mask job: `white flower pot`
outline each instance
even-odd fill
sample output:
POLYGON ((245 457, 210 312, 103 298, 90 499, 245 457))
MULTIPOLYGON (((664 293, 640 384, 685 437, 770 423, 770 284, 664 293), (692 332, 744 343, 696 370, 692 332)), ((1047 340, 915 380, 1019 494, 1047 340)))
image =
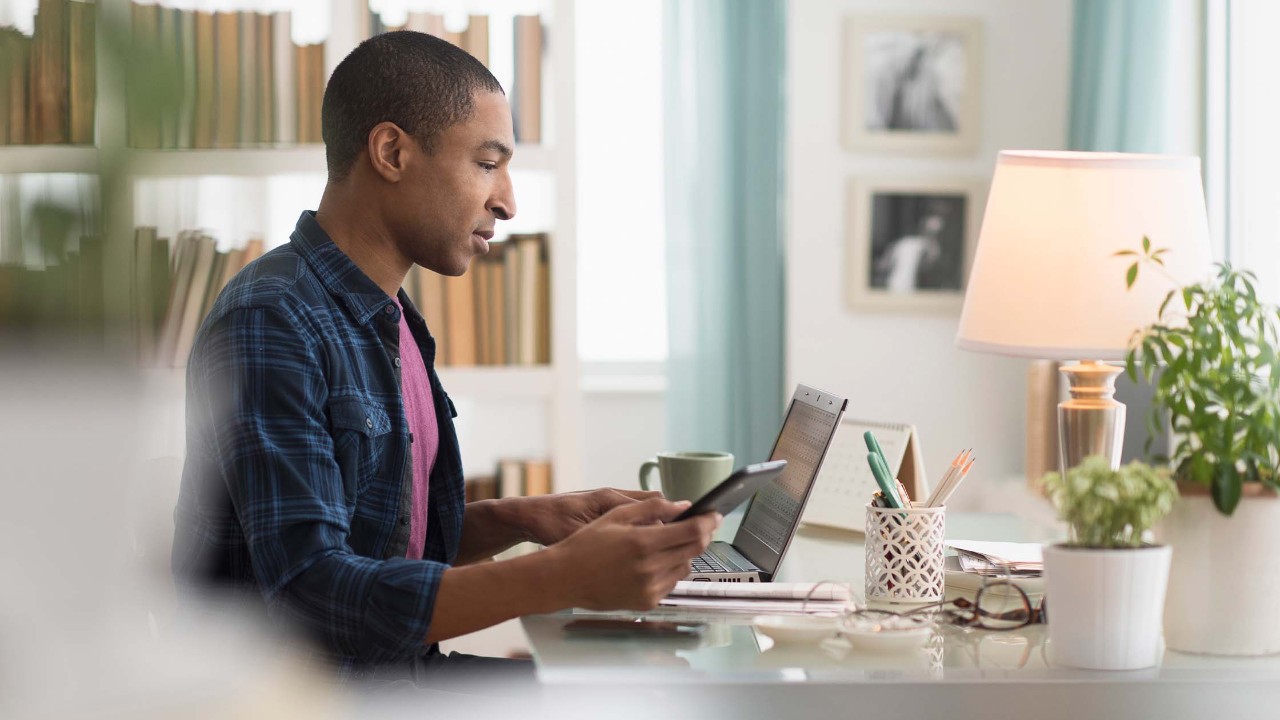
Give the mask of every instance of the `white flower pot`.
POLYGON ((1174 549, 1165 614, 1165 635, 1168 648, 1186 652, 1221 655, 1255 655, 1280 653, 1280 502, 1280 498, 1256 485, 1250 485, 1232 517, 1221 516, 1208 495, 1180 487, 1183 497, 1157 529, 1157 538, 1174 549))
POLYGON ((1162 655, 1161 630, 1171 551, 1167 545, 1128 549, 1093 549, 1054 545, 1044 547, 1045 582, 1051 662, 1056 665, 1088 669, 1125 670, 1151 667, 1159 663, 1162 655))

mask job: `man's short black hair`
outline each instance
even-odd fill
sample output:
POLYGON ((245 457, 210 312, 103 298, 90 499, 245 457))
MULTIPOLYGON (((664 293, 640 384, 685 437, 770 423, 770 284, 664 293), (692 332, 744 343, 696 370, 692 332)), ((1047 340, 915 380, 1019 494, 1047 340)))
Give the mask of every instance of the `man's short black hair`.
POLYGON ((444 130, 469 118, 474 111, 474 93, 480 89, 502 93, 502 87, 486 67, 470 54, 440 38, 414 31, 397 31, 377 35, 363 42, 342 60, 330 78, 323 97, 321 123, 330 181, 341 181, 348 175, 374 126, 385 121, 393 122, 416 139, 425 152, 433 152, 435 141, 444 130))

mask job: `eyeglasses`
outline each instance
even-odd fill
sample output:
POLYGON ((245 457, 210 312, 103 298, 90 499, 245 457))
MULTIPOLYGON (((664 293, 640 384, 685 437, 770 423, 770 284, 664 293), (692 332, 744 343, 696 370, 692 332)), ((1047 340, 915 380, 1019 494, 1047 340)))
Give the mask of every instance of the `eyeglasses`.
MULTIPOLYGON (((1047 622, 1047 607, 1045 601, 1033 602, 1022 588, 1007 578, 986 582, 976 590, 972 598, 962 596, 900 612, 866 608, 844 612, 845 620, 859 619, 875 621, 891 618, 908 618, 914 621, 923 619, 938 620, 962 627, 997 631, 1014 630, 1034 624, 1047 622)), ((814 589, 829 582, 824 582, 816 585, 814 589)))
POLYGON ((933 617, 957 626, 997 631, 1012 630, 1047 621, 1047 609, 1044 602, 1034 603, 1022 588, 1008 580, 997 580, 985 584, 977 590, 972 600, 963 596, 950 600, 919 607, 903 612, 869 609, 854 611, 851 615, 870 619, 893 616, 906 617, 933 617))

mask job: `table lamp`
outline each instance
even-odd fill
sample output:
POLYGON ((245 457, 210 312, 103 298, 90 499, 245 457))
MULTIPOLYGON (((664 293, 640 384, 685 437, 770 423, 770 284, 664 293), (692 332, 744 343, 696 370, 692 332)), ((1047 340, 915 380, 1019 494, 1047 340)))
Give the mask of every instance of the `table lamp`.
POLYGON ((1114 380, 1123 368, 1106 362, 1124 359, 1133 332, 1157 320, 1160 305, 1170 290, 1202 280, 1210 268, 1209 234, 1198 158, 1114 153, 1003 151, 999 154, 967 287, 956 342, 962 349, 1022 357, 1076 362, 1061 369, 1070 384, 1070 398, 1058 405, 1059 466, 1063 473, 1093 453, 1108 457, 1115 468, 1120 464, 1126 406, 1114 399, 1114 380), (1122 250, 1143 253, 1143 236, 1149 238, 1151 250, 1168 249, 1159 255, 1164 267, 1141 262, 1133 287, 1126 289, 1126 273, 1137 257, 1115 255, 1122 250))

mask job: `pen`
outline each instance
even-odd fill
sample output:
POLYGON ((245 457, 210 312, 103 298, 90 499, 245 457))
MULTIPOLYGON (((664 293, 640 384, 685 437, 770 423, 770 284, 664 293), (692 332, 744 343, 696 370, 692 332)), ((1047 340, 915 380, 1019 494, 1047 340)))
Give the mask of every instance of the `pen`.
POLYGON ((880 456, 874 452, 868 452, 867 459, 873 474, 890 507, 895 508, 903 508, 902 504, 898 499, 893 484, 892 476, 880 456))
POLYGON ((896 488, 899 494, 899 497, 904 501, 904 507, 910 508, 914 507, 914 503, 911 499, 909 494, 901 481, 895 478, 896 488))

